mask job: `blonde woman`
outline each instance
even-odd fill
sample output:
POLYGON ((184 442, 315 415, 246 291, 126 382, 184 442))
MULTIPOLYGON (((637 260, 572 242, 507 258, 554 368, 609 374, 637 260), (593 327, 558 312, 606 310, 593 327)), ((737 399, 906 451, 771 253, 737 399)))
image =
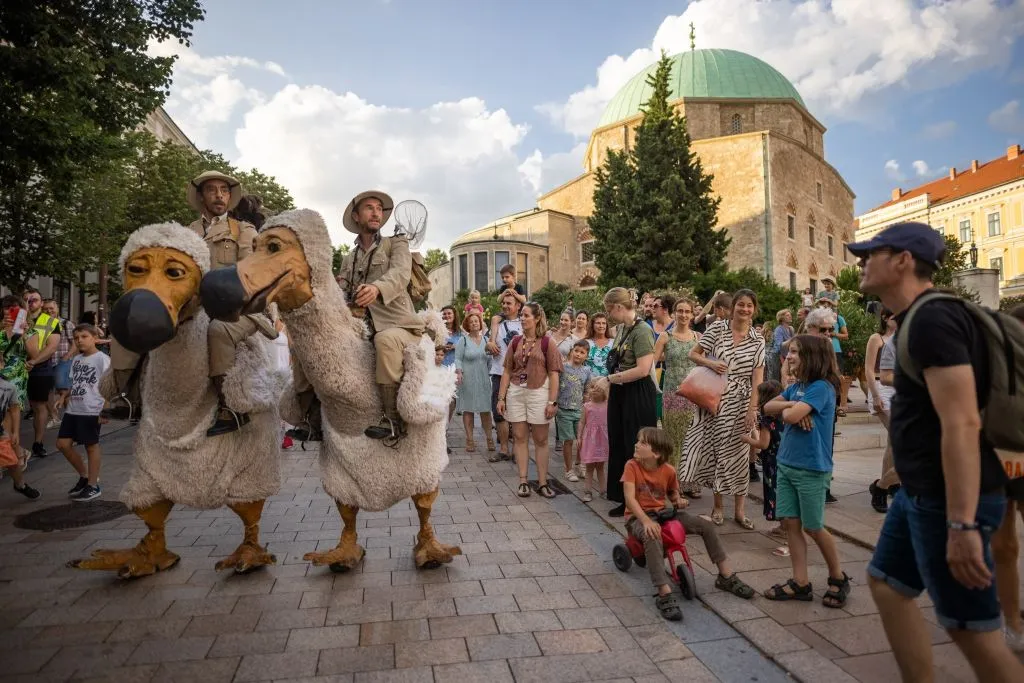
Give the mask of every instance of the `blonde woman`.
POLYGON ((654 360, 654 332, 638 313, 634 296, 629 290, 617 287, 609 290, 603 299, 608 321, 620 327, 608 358, 608 376, 604 381, 609 382, 608 422, 609 449, 607 499, 619 504, 608 513, 613 517, 623 516, 625 511, 623 486, 621 480, 626 463, 632 458, 639 430, 644 427, 655 427, 657 423, 656 410, 657 389, 650 375, 654 360))
POLYGON ((518 496, 527 497, 531 493, 528 481, 529 454, 528 441, 533 440, 538 476, 538 494, 545 498, 552 498, 556 495, 548 483, 549 448, 548 443, 550 422, 556 413, 560 374, 563 368, 562 357, 552 339, 545 335, 547 326, 543 309, 538 303, 530 302, 523 306, 520 316, 522 334, 512 339, 506 354, 498 394, 497 411, 511 424, 514 440, 513 450, 519 473, 518 496))
POLYGON ((479 313, 469 312, 463 320, 462 327, 465 333, 455 345, 455 364, 458 386, 456 412, 462 413, 466 439, 465 451, 475 453, 476 445, 473 437, 474 431, 474 414, 479 414, 482 428, 485 436, 488 451, 494 450, 490 409, 490 400, 491 386, 489 374, 489 358, 486 352, 486 340, 483 333, 483 320, 479 313))

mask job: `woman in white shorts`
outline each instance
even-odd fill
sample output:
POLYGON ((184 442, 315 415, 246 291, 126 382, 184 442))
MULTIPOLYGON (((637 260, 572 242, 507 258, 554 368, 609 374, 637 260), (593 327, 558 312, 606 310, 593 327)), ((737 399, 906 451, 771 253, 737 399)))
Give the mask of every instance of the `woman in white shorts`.
POLYGON ((533 439, 538 475, 538 493, 545 498, 553 498, 555 494, 548 484, 549 437, 549 425, 556 412, 560 373, 563 367, 562 358, 557 346, 546 334, 547 328, 544 311, 539 304, 531 302, 524 305, 520 317, 523 333, 510 341, 498 393, 497 411, 511 424, 514 440, 514 454, 518 469, 520 482, 516 493, 521 497, 529 497, 528 470, 529 462, 528 439, 533 439))
MULTIPOLYGON (((897 325, 896 319, 888 309, 881 309, 879 331, 870 337, 866 348, 864 369, 868 387, 869 412, 877 417, 888 431, 891 400, 895 393, 892 383, 892 377, 895 367, 895 352, 893 341, 897 325)), ((882 476, 870 485, 871 504, 874 509, 881 513, 887 512, 889 495, 894 495, 899 486, 899 479, 894 467, 891 445, 887 444, 882 464, 882 476)))

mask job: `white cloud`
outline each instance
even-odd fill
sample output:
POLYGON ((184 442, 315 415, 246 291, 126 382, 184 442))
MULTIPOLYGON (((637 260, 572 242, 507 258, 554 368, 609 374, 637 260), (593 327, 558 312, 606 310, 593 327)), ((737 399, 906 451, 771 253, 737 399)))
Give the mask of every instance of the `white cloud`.
POLYGON ((914 169, 916 174, 921 177, 929 175, 931 171, 928 165, 925 161, 921 160, 917 160, 911 163, 914 169))
POLYGON ((902 181, 906 179, 905 174, 901 171, 899 163, 894 159, 890 159, 885 163, 884 168, 886 176, 891 180, 898 181, 902 181))
POLYGON ((582 160, 586 151, 586 143, 579 143, 571 151, 551 154, 546 157, 537 148, 518 168, 533 189, 534 193, 538 195, 551 191, 564 183, 577 177, 583 172, 582 160))
POLYGON ((1024 30, 1024 4, 1019 0, 895 0, 882 3, 872 0, 776 0, 768 3, 755 0, 694 0, 681 15, 667 17, 658 28, 650 47, 640 48, 626 57, 611 55, 597 68, 597 82, 569 96, 564 102, 544 104, 537 108, 569 132, 581 137, 588 136, 609 100, 629 78, 656 60, 662 48, 670 54, 689 49, 689 22, 695 23, 698 47, 731 48, 757 56, 778 69, 793 82, 813 112, 855 119, 869 109, 878 94, 892 87, 922 89, 951 84, 980 69, 1009 64, 1013 42, 1024 30))
POLYGON ((951 120, 947 120, 925 126, 922 133, 925 138, 932 139, 941 139, 949 137, 954 134, 957 128, 957 123, 951 120))
POLYGON ((1012 134, 1018 134, 1024 132, 1024 112, 1021 111, 1021 105, 1020 100, 1011 100, 1001 107, 990 113, 988 117, 988 122, 991 127, 997 131, 1012 134))

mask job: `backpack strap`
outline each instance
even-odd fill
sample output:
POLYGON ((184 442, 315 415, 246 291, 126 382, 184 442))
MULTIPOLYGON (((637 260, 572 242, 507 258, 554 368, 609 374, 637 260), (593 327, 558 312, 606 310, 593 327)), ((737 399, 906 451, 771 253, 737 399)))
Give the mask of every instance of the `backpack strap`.
POLYGON ((903 373, 915 383, 921 386, 925 386, 922 370, 910 355, 909 340, 911 325, 917 311, 923 306, 930 302, 940 300, 963 301, 957 297, 943 292, 931 291, 922 295, 912 304, 898 329, 896 337, 897 358, 898 364, 903 373))

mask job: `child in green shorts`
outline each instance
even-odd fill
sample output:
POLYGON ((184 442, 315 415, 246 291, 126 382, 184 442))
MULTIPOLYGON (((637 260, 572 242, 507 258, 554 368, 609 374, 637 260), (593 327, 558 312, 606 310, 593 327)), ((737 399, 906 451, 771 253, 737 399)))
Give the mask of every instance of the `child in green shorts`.
POLYGON ((589 353, 589 343, 585 339, 575 342, 568 356, 568 361, 564 366, 559 379, 559 390, 555 420, 556 426, 556 436, 562 447, 566 479, 571 482, 579 482, 579 477, 575 465, 573 451, 583 407, 584 390, 592 378, 592 370, 585 365, 589 353))
POLYGON ((806 534, 813 538, 829 568, 828 590, 823 596, 823 605, 832 608, 843 608, 850 590, 849 578, 841 569, 835 541, 824 525, 825 502, 833 468, 832 435, 836 403, 836 390, 841 386, 834 351, 828 339, 810 335, 799 335, 791 340, 787 360, 790 372, 797 380, 780 395, 763 406, 766 415, 780 415, 785 426, 777 458, 776 513, 787 533, 794 576, 784 584, 776 584, 764 593, 767 599, 811 601, 814 596, 808 576, 806 534))

